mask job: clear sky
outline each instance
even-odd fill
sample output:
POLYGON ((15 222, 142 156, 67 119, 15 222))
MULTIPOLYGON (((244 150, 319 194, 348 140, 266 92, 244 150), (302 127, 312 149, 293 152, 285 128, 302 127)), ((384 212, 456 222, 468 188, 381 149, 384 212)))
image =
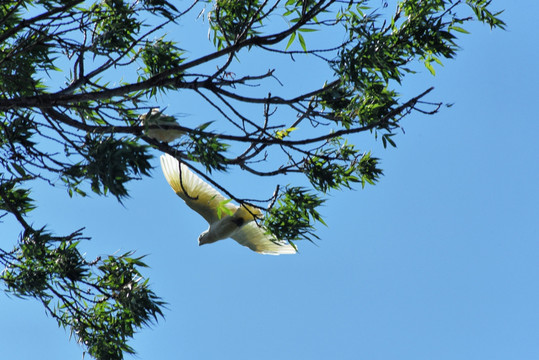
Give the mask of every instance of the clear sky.
MULTIPOLYGON (((332 194, 323 210, 328 226, 317 229, 321 240, 315 244, 299 242, 299 255, 274 257, 256 254, 230 240, 200 248, 195 240, 208 225, 171 192, 154 158, 154 177, 131 184, 131 197, 122 208, 113 198, 69 199, 63 189, 51 191, 36 187, 34 196, 41 206, 29 218, 36 225, 48 224, 53 231, 68 233, 85 225, 93 241, 83 244, 89 259, 117 251, 136 250, 138 255, 147 254, 148 275, 156 293, 169 303, 163 320, 139 333, 131 343, 139 354, 132 359, 360 359, 370 360, 539 359, 539 190, 539 118, 537 114, 539 74, 539 31, 536 24, 539 2, 533 0, 495 1, 495 7, 505 6, 506 31, 492 31, 486 26, 469 26, 472 34, 459 36, 462 49, 455 61, 447 61, 434 78, 426 73, 398 90, 411 96, 433 85, 437 88, 430 99, 455 103, 434 116, 411 116, 404 121, 405 135, 397 136, 398 149, 382 150, 380 144, 374 144, 375 156, 381 157, 385 175, 377 186, 332 194)), ((1 309, 0 346, 2 359, 81 359, 82 348, 45 313, 40 304, 0 295, 1 309)), ((163 104, 194 122, 204 122, 204 114, 182 110, 180 96, 175 103, 163 104)), ((16 232, 12 222, 1 223, 3 248, 16 232)), ((235 176, 233 187, 251 189, 255 186, 235 176)), ((365 136, 351 139, 361 145, 365 136)))

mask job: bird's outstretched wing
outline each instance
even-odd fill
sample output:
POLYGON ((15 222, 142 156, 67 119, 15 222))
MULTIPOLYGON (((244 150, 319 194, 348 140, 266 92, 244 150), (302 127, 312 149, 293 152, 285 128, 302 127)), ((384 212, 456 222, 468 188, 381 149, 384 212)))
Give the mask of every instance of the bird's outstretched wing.
POLYGON ((249 247, 253 251, 263 254, 277 255, 282 254, 294 254, 298 251, 292 245, 287 242, 281 241, 276 241, 275 237, 266 233, 266 230, 258 225, 253 220, 242 227, 232 235, 232 238, 242 245, 249 247))
POLYGON ((232 203, 225 203, 227 199, 216 190, 191 171, 183 164, 168 154, 165 154, 160 157, 162 170, 167 181, 177 195, 183 199, 187 205, 201 215, 210 225, 219 221, 218 208, 220 203, 233 213, 239 208, 232 203), (181 168, 181 176, 180 173, 180 166, 181 168))

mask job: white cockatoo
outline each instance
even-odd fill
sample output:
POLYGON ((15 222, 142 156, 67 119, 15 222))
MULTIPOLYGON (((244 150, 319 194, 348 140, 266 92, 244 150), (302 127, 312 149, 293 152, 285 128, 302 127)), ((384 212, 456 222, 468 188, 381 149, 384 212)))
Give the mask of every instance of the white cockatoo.
POLYGON ((231 203, 215 189, 191 171, 172 156, 166 154, 161 156, 161 166, 166 179, 177 195, 184 200, 187 205, 201 215, 209 224, 209 229, 203 232, 198 239, 200 245, 212 243, 223 239, 230 238, 258 253, 275 255, 296 253, 296 248, 286 241, 279 241, 273 236, 266 233, 266 229, 256 223, 255 219, 263 216, 259 210, 248 205, 237 206, 231 203), (222 211, 224 206, 226 210, 222 211))
POLYGON ((148 126, 153 125, 178 125, 175 118, 172 116, 164 115, 158 108, 154 108, 146 113, 139 116, 139 120, 141 120, 143 126, 147 128, 145 133, 147 136, 162 142, 171 142, 175 140, 184 135, 184 132, 179 130, 154 128, 149 129, 148 126))

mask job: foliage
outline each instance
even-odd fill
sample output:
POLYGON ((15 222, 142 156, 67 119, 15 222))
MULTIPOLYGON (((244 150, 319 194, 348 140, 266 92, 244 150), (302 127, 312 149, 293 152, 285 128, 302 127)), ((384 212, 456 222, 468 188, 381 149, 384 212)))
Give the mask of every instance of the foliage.
POLYGON ((112 194, 120 201, 129 195, 129 181, 149 175, 150 159, 156 149, 209 172, 238 168, 248 175, 281 179, 280 175, 295 173, 306 177, 303 183, 284 186, 269 199, 248 200, 205 176, 206 180, 226 193, 230 199, 265 211, 264 226, 280 240, 316 239, 316 222, 324 223, 319 211, 328 192, 376 183, 382 173, 379 160, 357 144, 357 134, 366 133, 395 148, 397 134, 405 117, 416 112, 435 114, 442 104, 426 100, 433 88, 429 88, 406 100, 397 93, 407 77, 415 75, 420 64, 434 75, 442 60, 454 58, 458 50, 457 35, 467 34, 466 24, 475 19, 497 29, 506 26, 488 0, 399 0, 392 9, 387 1, 287 0, 195 1, 179 9, 165 0, 111 0, 93 1, 71 0, 21 0, 0 2, 0 217, 13 216, 21 226, 21 234, 11 250, 0 249, 1 279, 7 291, 17 296, 37 298, 60 325, 69 329, 93 357, 100 359, 120 359, 132 350, 127 342, 139 328, 161 316, 163 303, 148 287, 139 270, 145 266, 141 259, 127 254, 88 261, 78 250, 85 239, 81 229, 60 237, 26 222, 33 208, 39 205, 32 200, 32 184, 40 181, 52 186, 65 186, 69 195, 112 194), (164 96, 181 98, 187 91, 198 97, 200 105, 214 109, 219 118, 214 122, 188 126, 167 121, 142 124, 141 115, 150 115, 164 96), (182 27, 196 19, 209 29, 210 53, 185 46, 187 34, 182 27), (288 80, 282 69, 296 60, 309 64, 306 72, 288 80), (183 135, 169 144, 150 137, 152 130, 173 130, 183 135), (261 66, 269 60, 268 70, 260 71, 236 65, 253 57, 261 66), (311 66, 324 66, 327 71, 309 71, 311 66), (272 68, 276 58, 282 65, 272 68))
POLYGON ((313 237, 318 238, 314 231, 313 221, 318 221, 325 224, 322 219, 317 209, 323 204, 324 200, 300 187, 288 187, 280 194, 277 205, 270 208, 269 215, 265 221, 265 225, 269 232, 273 234, 279 239, 286 238, 290 241, 305 239, 312 240, 313 237))
POLYGON ((34 230, 28 227, 21 237, 18 248, 9 253, 3 252, 2 262, 6 267, 2 274, 7 290, 21 297, 33 297, 40 300, 49 314, 56 319, 61 326, 69 328, 72 334, 88 349, 88 353, 98 359, 107 359, 122 358, 124 352, 133 353, 133 349, 127 345, 126 341, 133 336, 136 330, 163 313, 160 308, 165 304, 148 288, 148 281, 143 279, 137 268, 147 266, 138 258, 132 258, 129 253, 118 256, 109 256, 106 260, 97 259, 92 262, 87 262, 77 249, 78 242, 83 239, 78 231, 66 237, 56 237, 42 229, 34 230))

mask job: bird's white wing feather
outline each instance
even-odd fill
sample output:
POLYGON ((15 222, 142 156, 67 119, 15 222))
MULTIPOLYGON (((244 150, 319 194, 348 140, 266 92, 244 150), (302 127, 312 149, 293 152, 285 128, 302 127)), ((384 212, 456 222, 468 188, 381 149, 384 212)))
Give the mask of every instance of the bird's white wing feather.
POLYGON ((249 247, 253 251, 263 254, 279 255, 280 254, 295 254, 296 250, 292 245, 284 241, 276 243, 270 239, 275 239, 275 237, 269 234, 266 234, 266 230, 262 227, 258 226, 253 220, 242 227, 232 235, 232 238, 242 245, 249 247))
MULTIPOLYGON (((187 168, 184 164, 180 164, 177 159, 167 154, 165 154, 160 157, 162 170, 167 181, 177 195, 183 199, 187 205, 201 215, 210 225, 220 220, 219 219, 217 209, 221 202, 228 200, 216 190, 187 168), (180 174, 180 165, 181 167, 181 177, 180 174)), ((238 209, 235 205, 227 202, 224 206, 234 213, 238 209)))

